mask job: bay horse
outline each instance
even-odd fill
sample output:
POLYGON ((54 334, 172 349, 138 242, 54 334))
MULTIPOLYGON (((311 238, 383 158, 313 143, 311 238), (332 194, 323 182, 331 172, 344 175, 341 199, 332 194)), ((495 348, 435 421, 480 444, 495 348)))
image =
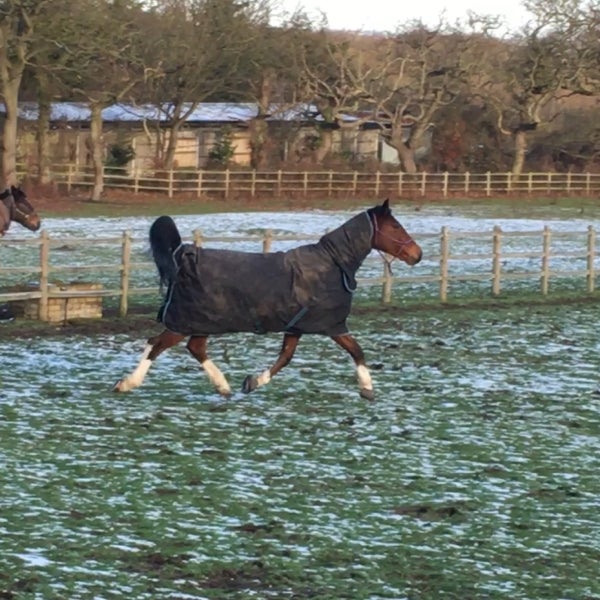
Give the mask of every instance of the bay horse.
POLYGON ((155 220, 150 229, 150 245, 161 283, 168 288, 157 319, 167 327, 162 333, 149 339, 137 368, 114 385, 114 392, 129 391, 141 385, 152 363, 162 352, 188 338, 187 349, 203 368, 213 386, 222 396, 230 396, 231 390, 228 381, 206 352, 209 335, 242 332, 282 332, 284 336, 279 355, 273 365, 257 376, 246 376, 241 391, 248 393, 270 382, 273 376, 291 361, 302 334, 321 334, 329 336, 354 359, 361 397, 374 400, 372 380, 361 347, 348 330, 346 323, 356 286, 355 273, 373 248, 413 266, 421 260, 422 250, 392 214, 387 199, 382 204, 361 212, 321 238, 318 243, 304 245, 284 252, 256 253, 204 248, 183 243, 173 218, 164 215, 155 220))
POLYGON ((41 225, 41 221, 35 210, 28 200, 24 191, 20 187, 12 186, 0 194, 0 236, 3 236, 9 228, 12 221, 17 222, 32 231, 38 231, 41 225))

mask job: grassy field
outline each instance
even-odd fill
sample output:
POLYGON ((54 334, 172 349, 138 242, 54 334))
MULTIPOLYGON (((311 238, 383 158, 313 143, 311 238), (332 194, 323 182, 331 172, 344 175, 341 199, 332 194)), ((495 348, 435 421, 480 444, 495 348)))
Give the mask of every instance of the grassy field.
MULTIPOLYGON (((351 322, 368 356, 378 397, 372 404, 359 398, 350 361, 329 339, 305 338, 292 364, 256 394, 220 400, 182 346, 160 358, 143 387, 127 395, 112 395, 111 384, 134 366, 143 345, 138 333, 46 335, 3 340, 0 452, 2 485, 0 525, 0 597, 22 600, 115 598, 140 599, 423 599, 600 599, 598 515, 600 491, 600 380, 598 369, 597 305, 402 312, 358 310, 351 322)), ((237 389, 246 374, 262 370, 276 354, 280 341, 276 336, 233 336, 214 339, 211 353, 237 389)))

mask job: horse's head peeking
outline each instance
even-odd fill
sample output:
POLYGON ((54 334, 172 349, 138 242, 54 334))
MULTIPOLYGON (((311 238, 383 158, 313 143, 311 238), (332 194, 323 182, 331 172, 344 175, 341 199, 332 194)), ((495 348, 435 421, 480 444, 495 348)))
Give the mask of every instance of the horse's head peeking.
POLYGON ((13 214, 11 215, 12 219, 32 231, 38 231, 41 225, 41 220, 34 208, 28 200, 24 191, 19 187, 11 186, 10 192, 14 200, 14 205, 13 214))
POLYGON ((392 214, 387 198, 383 203, 368 210, 373 226, 372 248, 390 255, 403 261, 412 266, 418 263, 422 257, 422 251, 420 247, 407 232, 392 214))

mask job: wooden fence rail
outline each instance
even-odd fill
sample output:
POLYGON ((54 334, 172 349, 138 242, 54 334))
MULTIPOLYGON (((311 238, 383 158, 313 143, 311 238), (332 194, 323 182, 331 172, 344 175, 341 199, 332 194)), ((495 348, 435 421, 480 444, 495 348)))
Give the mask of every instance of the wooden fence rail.
MULTIPOLYGON (((133 193, 155 193, 171 197, 181 194, 198 198, 215 196, 227 198, 240 195, 253 197, 276 196, 319 196, 326 197, 343 195, 352 196, 366 195, 371 196, 450 197, 454 196, 487 197, 519 194, 534 195, 564 195, 596 196, 600 194, 600 173, 584 173, 527 172, 517 177, 510 172, 460 173, 427 173, 409 174, 402 172, 317 171, 189 170, 180 169, 157 172, 142 172, 110 167, 104 174, 105 188, 120 189, 133 193)), ((92 169, 71 164, 57 164, 50 169, 53 182, 66 187, 69 192, 74 188, 89 188, 93 186, 94 176, 92 169)), ((36 174, 28 172, 27 165, 19 165, 19 177, 36 174)))
MULTIPOLYGON (((371 275, 357 279, 362 286, 380 285, 382 303, 393 301, 394 290, 401 287, 403 292, 414 286, 434 286, 432 296, 437 296, 441 302, 447 302, 450 295, 450 286, 470 282, 485 282, 486 286, 474 293, 499 297, 508 281, 523 280, 529 283, 536 282, 530 290, 546 295, 551 292, 551 283, 563 278, 580 283, 581 293, 594 293, 600 258, 596 244, 596 230, 590 225, 586 231, 553 231, 547 226, 541 231, 504 232, 497 226, 490 232, 454 232, 443 226, 439 234, 419 234, 419 243, 432 245, 422 265, 412 270, 401 269, 401 275, 395 275, 386 259, 377 267, 378 257, 369 259, 371 275), (524 236, 529 239, 526 249, 508 250, 507 242, 515 243, 524 236), (477 252, 463 252, 460 247, 460 240, 476 245, 477 252), (540 248, 531 247, 531 237, 541 240, 540 248), (557 248, 553 243, 567 240, 566 250, 563 243, 557 248), (508 268, 521 260, 520 268, 508 268), (556 268, 565 263, 567 268, 556 268)), ((126 316, 131 298, 151 294, 156 298, 157 290, 154 264, 147 260, 134 260, 133 246, 135 241, 127 230, 120 237, 102 238, 52 238, 45 230, 37 238, 24 239, 0 239, 0 303, 21 300, 39 300, 39 319, 47 319, 49 302, 54 298, 109 297, 118 298, 120 315, 126 316), (65 274, 75 274, 97 282, 100 275, 112 281, 95 290, 71 290, 56 285, 53 280, 61 280, 65 274), (59 251, 67 245, 70 249, 80 245, 90 259, 89 264, 68 264, 59 251), (2 265, 16 263, 26 247, 38 246, 36 264, 20 267, 2 265), (6 285, 8 277, 13 279, 24 274, 30 280, 34 277, 37 284, 29 290, 6 285), (114 261, 104 264, 96 263, 99 247, 112 248, 114 261), (10 246, 14 252, 9 256, 10 246)), ((282 241, 304 243, 317 237, 304 235, 275 236, 269 229, 261 236, 206 237, 197 229, 192 240, 198 245, 214 242, 232 244, 251 241, 261 245, 263 253, 271 251, 273 244, 282 241)))

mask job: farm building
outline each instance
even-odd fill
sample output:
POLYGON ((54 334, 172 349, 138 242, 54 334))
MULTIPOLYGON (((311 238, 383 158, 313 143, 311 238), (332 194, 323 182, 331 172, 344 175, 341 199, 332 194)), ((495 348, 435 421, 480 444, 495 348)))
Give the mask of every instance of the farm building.
MULTIPOLYGON (((203 103, 192 109, 178 135, 175 154, 175 168, 201 169, 209 165, 211 153, 225 135, 232 150, 231 164, 243 167, 250 165, 251 153, 251 122, 257 118, 257 106, 253 103, 203 103)), ((104 141, 107 157, 111 147, 132 148, 132 157, 127 166, 130 172, 144 173, 161 168, 161 157, 170 134, 168 106, 115 104, 103 110, 104 141)), ((68 163, 82 168, 91 164, 89 141, 90 109, 86 103, 56 102, 51 105, 49 141, 53 163, 68 163)), ((267 117, 272 152, 279 161, 300 160, 309 153, 317 135, 317 127, 321 118, 311 106, 301 105, 294 107, 273 106, 267 117)), ((366 122, 354 127, 332 129, 332 153, 364 161, 396 162, 394 154, 381 138, 378 124, 366 122)), ((19 148, 19 161, 31 165, 37 164, 36 130, 38 107, 36 102, 21 102, 19 108, 20 123, 19 148)), ((346 116, 348 123, 356 119, 346 116)), ((0 118, 4 110, 0 103, 0 118)))

